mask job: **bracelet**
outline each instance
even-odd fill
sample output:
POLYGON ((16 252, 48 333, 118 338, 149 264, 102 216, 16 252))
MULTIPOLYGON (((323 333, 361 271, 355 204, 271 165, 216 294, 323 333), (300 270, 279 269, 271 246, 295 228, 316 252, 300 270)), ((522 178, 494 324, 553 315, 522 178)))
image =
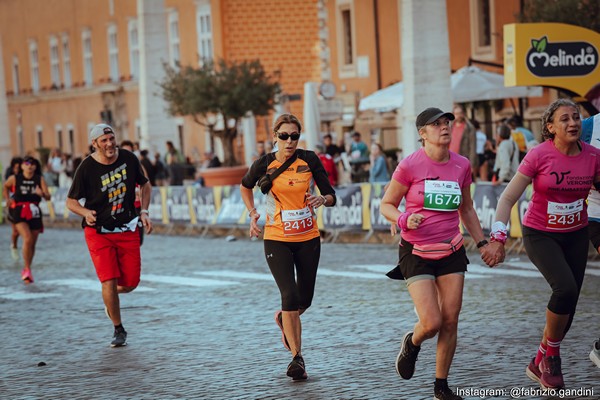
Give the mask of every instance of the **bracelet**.
POLYGON ((326 206, 326 204, 327 200, 325 196, 321 195, 320 197, 321 197, 323 201, 323 205, 326 206))
POLYGON ((251 217, 253 212, 256 212, 256 208, 251 208, 253 209, 249 210, 249 214, 247 214, 251 217))
POLYGON ((488 244, 489 242, 485 239, 481 240, 483 241, 478 242, 476 246, 477 248, 478 249, 479 249, 484 246, 488 244))
POLYGON ((142 209, 140 212, 140 216, 141 214, 145 214, 149 216, 149 210, 145 209, 142 209))

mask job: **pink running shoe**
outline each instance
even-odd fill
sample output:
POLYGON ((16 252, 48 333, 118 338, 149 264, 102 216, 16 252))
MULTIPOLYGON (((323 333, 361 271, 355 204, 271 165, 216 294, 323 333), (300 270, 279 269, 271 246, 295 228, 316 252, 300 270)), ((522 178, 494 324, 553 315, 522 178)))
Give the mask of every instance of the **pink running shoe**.
POLYGON ((22 271, 21 275, 22 279, 26 284, 31 283, 35 282, 31 273, 31 270, 29 269, 24 268, 22 271))
POLYGON ((526 375, 532 380, 538 383, 540 383, 541 379, 541 372, 539 368, 535 364, 535 356, 531 361, 526 369, 526 375))
POLYGON ((552 356, 548 357, 544 356, 539 365, 539 369, 541 373, 540 382, 541 386, 545 388, 554 388, 556 389, 564 387, 564 382, 562 373, 561 368, 561 360, 560 356, 552 356))
POLYGON ((288 342, 284 332, 282 318, 282 310, 278 310, 275 314, 274 317, 277 324, 280 329, 282 334, 282 338, 281 339, 284 346, 288 351, 291 351, 291 349, 288 342))

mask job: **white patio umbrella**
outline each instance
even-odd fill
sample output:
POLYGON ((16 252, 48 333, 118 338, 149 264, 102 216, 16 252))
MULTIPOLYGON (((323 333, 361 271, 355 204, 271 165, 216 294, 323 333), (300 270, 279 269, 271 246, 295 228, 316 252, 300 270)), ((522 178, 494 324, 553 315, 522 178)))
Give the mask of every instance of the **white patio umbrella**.
MULTIPOLYGON (((505 87, 503 75, 483 70, 474 66, 466 66, 451 75, 451 88, 454 102, 460 103, 510 98, 533 97, 538 97, 542 95, 542 87, 525 87, 521 86, 513 87, 505 87)), ((359 104, 359 111, 373 110, 379 112, 384 112, 394 110, 402 107, 403 101, 403 84, 400 82, 375 92, 361 100, 359 104)))
POLYGON ((403 82, 399 82, 377 91, 362 99, 359 104, 359 111, 374 110, 378 112, 388 112, 402 107, 403 103, 403 82))
POLYGON ((487 71, 474 66, 468 66, 460 69, 451 75, 451 85, 454 102, 460 103, 511 98, 534 97, 538 97, 542 96, 542 87, 524 86, 504 87, 504 75, 487 71))

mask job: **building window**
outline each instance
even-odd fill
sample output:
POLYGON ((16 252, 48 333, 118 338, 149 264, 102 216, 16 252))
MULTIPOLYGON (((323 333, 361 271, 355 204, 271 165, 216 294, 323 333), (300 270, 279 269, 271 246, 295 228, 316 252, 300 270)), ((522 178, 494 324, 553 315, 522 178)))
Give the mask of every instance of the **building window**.
POLYGON ((37 147, 39 148, 43 147, 43 130, 41 126, 37 126, 36 129, 37 143, 37 147))
POLYGON ((55 128, 56 135, 57 141, 56 140, 57 146, 61 151, 62 152, 64 151, 63 147, 64 143, 63 138, 62 126, 60 125, 56 125, 55 128))
POLYGON ((169 61, 171 66, 175 67, 180 60, 180 44, 179 31, 178 14, 176 10, 169 11, 168 28, 169 52, 169 61))
POLYGON ((201 65, 206 62, 213 60, 213 46, 211 14, 210 2, 205 1, 198 4, 197 9, 197 17, 196 15, 198 38, 198 44, 199 64, 201 65))
MULTIPOLYGON (((12 71, 13 71, 12 75, 13 91, 15 95, 18 95, 20 91, 19 76, 19 63, 18 58, 17 56, 13 56, 12 71)), ((24 153, 19 153, 22 154, 24 153)))
POLYGON ((495 51, 495 39, 494 34, 495 30, 494 15, 494 6, 495 0, 470 0, 471 24, 471 43, 473 58, 480 59, 492 60, 496 58, 495 51))
POLYGON ((355 38, 353 0, 336 0, 337 8, 336 19, 338 43, 338 56, 339 72, 340 78, 348 78, 356 76, 356 59, 355 38))
POLYGON ((130 73, 133 79, 135 80, 139 79, 140 67, 139 37, 138 34, 138 23, 135 19, 129 21, 128 25, 130 58, 130 73))
POLYGON ((66 88, 70 88, 72 83, 71 76, 71 69, 70 52, 69 37, 66 33, 62 37, 62 45, 63 67, 63 76, 64 84, 66 88))
POLYGON ((93 66, 92 53, 91 32, 88 30, 84 30, 82 33, 82 41, 84 76, 84 81, 86 86, 91 87, 93 84, 93 66))
POLYGON ((110 71, 109 71, 111 82, 119 82, 119 72, 118 51, 117 28, 115 25, 110 25, 108 28, 108 47, 109 65, 110 71))
POLYGON ((59 46, 57 38, 54 36, 50 36, 50 57, 51 79, 53 88, 59 89, 61 84, 60 73, 60 67, 59 46))
POLYGON ((75 151, 75 138, 74 129, 72 125, 70 123, 67 127, 68 132, 69 150, 69 154, 73 155, 75 151))
POLYGON ((351 13, 349 9, 344 9, 346 10, 342 10, 342 26, 343 34, 342 38, 343 42, 343 46, 342 48, 344 65, 349 65, 353 64, 352 34, 351 13))
POLYGON ((25 154, 24 147, 23 129, 22 125, 19 124, 17 127, 17 132, 18 144, 19 154, 25 154))
POLYGON ((31 87, 34 93, 38 93, 40 88, 39 75, 39 70, 38 49, 37 42, 32 40, 29 44, 30 61, 31 75, 31 87))

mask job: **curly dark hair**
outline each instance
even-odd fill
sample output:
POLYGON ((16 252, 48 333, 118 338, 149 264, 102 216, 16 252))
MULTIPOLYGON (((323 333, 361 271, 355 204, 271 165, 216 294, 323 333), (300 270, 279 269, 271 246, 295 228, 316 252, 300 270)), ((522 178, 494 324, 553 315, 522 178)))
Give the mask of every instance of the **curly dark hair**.
POLYGON ((580 109, 579 105, 572 100, 564 98, 561 98, 556 100, 548 106, 543 115, 541 119, 542 121, 542 138, 544 141, 549 139, 553 140, 556 134, 549 132, 547 125, 553 122, 555 113, 557 109, 563 106, 574 107, 580 114, 580 109))

